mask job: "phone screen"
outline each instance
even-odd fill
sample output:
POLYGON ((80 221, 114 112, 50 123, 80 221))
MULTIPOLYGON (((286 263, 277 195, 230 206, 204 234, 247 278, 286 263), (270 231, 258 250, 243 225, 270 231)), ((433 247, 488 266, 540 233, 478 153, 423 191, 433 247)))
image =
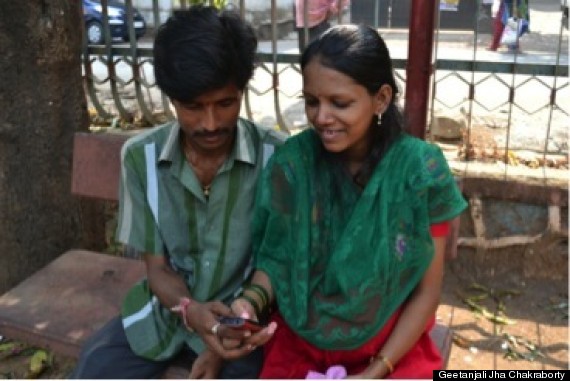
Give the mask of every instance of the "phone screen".
POLYGON ((264 328, 263 325, 255 321, 238 317, 223 317, 219 320, 220 323, 231 327, 237 329, 249 330, 253 332, 257 332, 264 328))

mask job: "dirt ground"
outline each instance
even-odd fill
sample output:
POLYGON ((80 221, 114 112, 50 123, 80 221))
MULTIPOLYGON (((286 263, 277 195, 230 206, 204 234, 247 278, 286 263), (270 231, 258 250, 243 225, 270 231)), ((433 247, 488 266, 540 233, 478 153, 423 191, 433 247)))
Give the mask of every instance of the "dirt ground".
MULTIPOLYGON (((500 276, 474 280, 471 274, 463 269, 458 270, 451 262, 447 264, 441 303, 437 313, 437 319, 453 328, 453 342, 448 369, 479 370, 503 370, 508 369, 519 370, 569 369, 568 304, 568 280, 530 279, 500 276)), ((37 350, 25 348, 12 355, 0 350, 0 378, 27 378, 31 376, 30 362, 37 350)), ((55 355, 49 356, 46 368, 37 378, 67 378, 74 365, 74 360, 55 355)))
POLYGON ((464 271, 456 271, 453 265, 447 265, 442 300, 437 313, 438 320, 449 325, 453 329, 454 337, 448 369, 479 370, 526 370, 569 369, 568 305, 568 280, 533 279, 501 276, 474 280, 464 271))

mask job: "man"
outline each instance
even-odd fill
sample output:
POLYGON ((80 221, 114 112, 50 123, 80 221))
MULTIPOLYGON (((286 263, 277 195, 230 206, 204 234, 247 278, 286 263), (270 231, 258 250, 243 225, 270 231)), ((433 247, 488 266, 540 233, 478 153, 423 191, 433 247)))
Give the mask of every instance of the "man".
MULTIPOLYGON (((132 288, 123 304, 121 316, 112 320, 87 343, 72 378, 155 378, 161 375, 174 357, 184 350, 189 350, 194 360, 190 378, 256 378, 261 365, 261 351, 250 346, 227 345, 229 341, 233 345, 250 334, 225 328, 218 324, 219 316, 232 315, 228 304, 236 297, 250 270, 250 222, 257 178, 274 145, 284 141, 284 136, 272 130, 266 130, 238 117, 244 89, 254 71, 254 58, 257 42, 253 30, 234 13, 218 12, 215 8, 198 6, 176 12, 159 28, 154 45, 154 66, 157 85, 171 99, 178 120, 132 137, 123 147, 119 221, 117 233, 118 240, 144 253, 148 277, 132 288)), ((271 335, 273 330, 266 328, 255 335, 271 335)))

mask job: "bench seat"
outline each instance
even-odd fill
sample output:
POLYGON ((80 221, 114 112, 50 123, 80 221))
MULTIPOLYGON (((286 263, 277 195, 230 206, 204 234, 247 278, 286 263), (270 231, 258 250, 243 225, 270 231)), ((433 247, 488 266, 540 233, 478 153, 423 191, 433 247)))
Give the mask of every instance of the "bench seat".
POLYGON ((21 340, 50 349, 65 356, 77 357, 80 349, 86 338, 99 329, 111 318, 117 315, 122 301, 130 287, 145 274, 144 262, 83 250, 71 250, 65 253, 0 297, 0 332, 7 337, 21 340))

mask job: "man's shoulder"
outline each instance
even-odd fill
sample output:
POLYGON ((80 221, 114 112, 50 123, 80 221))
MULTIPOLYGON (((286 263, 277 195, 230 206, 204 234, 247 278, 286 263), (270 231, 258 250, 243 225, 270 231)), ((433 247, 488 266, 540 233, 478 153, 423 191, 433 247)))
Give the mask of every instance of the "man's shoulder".
POLYGON ((123 152, 140 149, 150 143, 154 143, 160 147, 166 142, 173 128, 177 127, 177 121, 173 120, 161 125, 143 130, 137 133, 126 141, 123 147, 123 152))
POLYGON ((263 126, 251 121, 246 119, 240 118, 238 123, 247 131, 247 133, 255 137, 259 144, 267 144, 277 146, 282 144, 288 139, 288 135, 278 130, 263 126))

